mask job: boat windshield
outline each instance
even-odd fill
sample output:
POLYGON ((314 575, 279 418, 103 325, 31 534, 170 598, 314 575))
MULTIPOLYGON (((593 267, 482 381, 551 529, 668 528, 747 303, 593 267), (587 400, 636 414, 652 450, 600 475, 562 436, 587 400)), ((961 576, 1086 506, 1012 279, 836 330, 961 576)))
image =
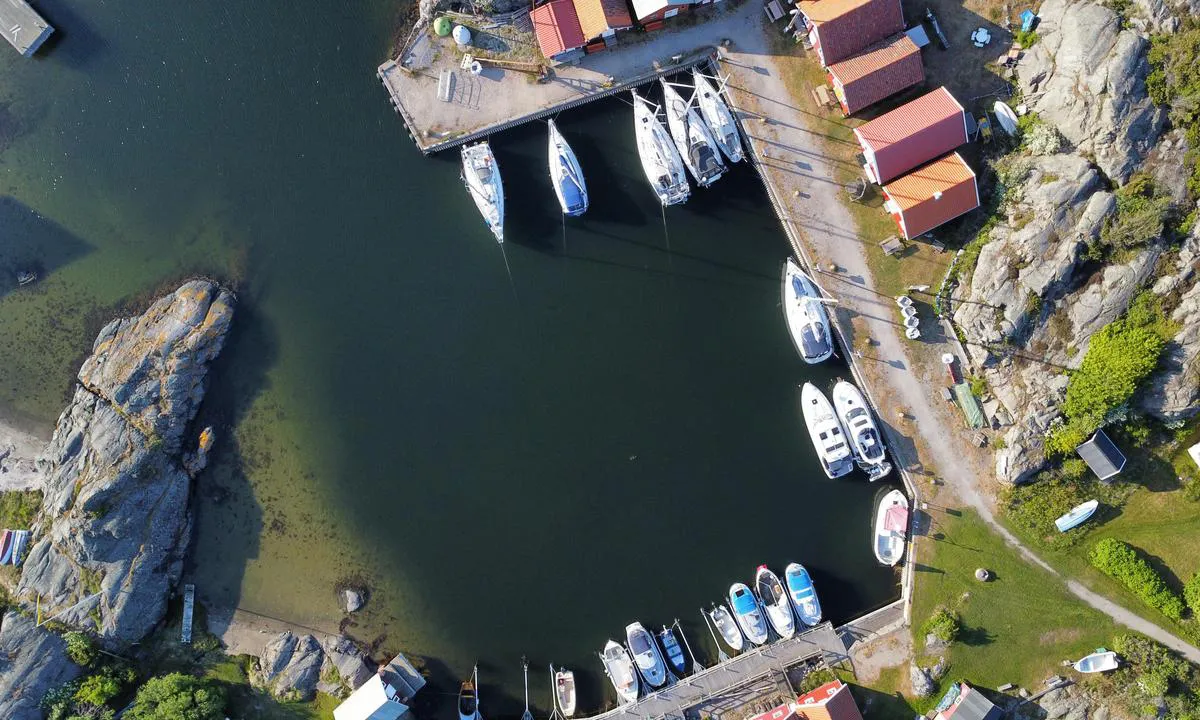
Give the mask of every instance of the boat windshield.
POLYGON ((814 322, 802 328, 801 333, 801 343, 803 354, 807 357, 818 357, 826 354, 830 351, 830 346, 825 336, 824 324, 819 322, 814 322))
POLYGON ((739 589, 734 593, 733 604, 734 611, 740 614, 746 614, 755 610, 756 602, 746 589, 739 589))
POLYGON ((649 652, 651 647, 646 633, 638 632, 632 634, 629 639, 630 644, 630 648, 636 655, 640 655, 649 652))

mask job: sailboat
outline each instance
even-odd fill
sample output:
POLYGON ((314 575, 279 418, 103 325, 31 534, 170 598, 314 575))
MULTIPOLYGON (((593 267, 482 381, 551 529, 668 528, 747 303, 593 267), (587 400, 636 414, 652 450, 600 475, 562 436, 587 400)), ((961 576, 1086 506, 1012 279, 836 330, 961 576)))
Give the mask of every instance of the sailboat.
POLYGON ((484 142, 462 147, 462 179, 485 222, 494 235, 498 243, 504 243, 504 194, 502 181, 497 163, 488 142, 484 142))
POLYGON ((891 465, 885 460, 885 447, 874 419, 859 389, 850 382, 839 380, 832 392, 832 400, 840 423, 849 440, 858 466, 867 473, 869 480, 874 481, 886 476, 891 470, 891 465))
POLYGON ((785 569, 785 580, 791 600, 797 615, 802 623, 810 627, 814 627, 821 621, 822 612, 813 582, 807 570, 802 564, 792 562, 785 569))
POLYGON ((478 703, 478 670, 476 665, 473 669, 471 677, 461 684, 458 700, 458 714, 460 720, 482 720, 478 703))
POLYGON ((555 694, 554 699, 563 716, 569 718, 574 715, 576 708, 576 691, 574 673, 562 667, 556 672, 551 664, 552 684, 555 694))
POLYGON ((624 646, 610 639, 607 643, 601 657, 605 672, 617 692, 619 703, 623 705, 631 703, 637 700, 640 689, 638 674, 635 670, 633 661, 624 646))
POLYGON ((721 177, 726 169, 721 159, 716 143, 709 130, 690 103, 684 101, 671 84, 664 78, 662 82, 667 123, 672 137, 684 163, 700 187, 708 187, 721 177))
POLYGON ((709 78, 696 67, 693 70, 693 81, 697 106, 715 141, 724 156, 732 163, 740 162, 743 158, 743 149, 740 134, 732 113, 709 78))
POLYGON ((783 640, 793 636, 795 632, 795 622, 788 596, 778 576, 765 565, 757 567, 755 582, 758 599, 765 611, 768 620, 775 631, 783 640))
POLYGON ((716 628, 730 648, 739 653, 744 647, 744 636, 730 613, 722 603, 713 607, 708 614, 716 628))
POLYGON ((735 618, 746 638, 757 645, 764 645, 768 639, 767 625, 758 602, 751 590, 743 583, 732 584, 729 591, 729 602, 735 618))
POLYGON ((583 174, 575 154, 557 128, 553 119, 548 121, 549 137, 549 150, 548 159, 550 176, 563 213, 569 216, 580 216, 588 209, 589 203, 588 194, 583 174))
POLYGON ((628 647, 643 678, 653 688, 662 687, 667 681, 667 671, 665 663, 652 634, 639 622, 633 622, 626 627, 626 634, 628 647))
POLYGON ((528 664, 526 658, 522 656, 522 662, 524 682, 524 690, 525 706, 521 720, 534 720, 533 715, 529 708, 528 679, 528 664))
POLYGON ((635 91, 631 91, 634 106, 635 134, 640 158, 646 176, 663 206, 675 205, 685 202, 691 194, 682 160, 668 133, 657 116, 657 109, 635 91))
POLYGON ((801 392, 801 403, 802 413, 812 442, 827 476, 832 479, 843 476, 852 471, 854 466, 844 433, 831 405, 822 392, 811 383, 804 383, 801 392))
POLYGON ((897 489, 891 491, 884 496, 876 511, 873 546, 876 557, 883 565, 895 566, 903 556, 908 526, 909 512, 908 501, 903 492, 897 489))
POLYGON ((805 362, 813 364, 822 362, 832 356, 833 346, 829 320, 819 292, 797 263, 790 257, 784 262, 782 285, 782 302, 786 323, 797 351, 805 362))

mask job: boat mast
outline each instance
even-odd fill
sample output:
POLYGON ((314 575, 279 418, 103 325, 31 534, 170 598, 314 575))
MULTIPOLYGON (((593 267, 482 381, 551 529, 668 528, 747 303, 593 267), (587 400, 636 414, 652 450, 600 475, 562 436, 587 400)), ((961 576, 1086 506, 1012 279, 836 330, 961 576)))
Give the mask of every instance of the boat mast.
POLYGON ((678 634, 682 639, 690 657, 691 657, 693 664, 693 673, 705 669, 703 665, 697 660, 688 642, 685 634, 682 630, 679 619, 675 618, 672 626, 678 631, 678 634))
POLYGON ((553 664, 549 664, 550 682, 550 686, 552 698, 552 715, 550 716, 550 720, 554 720, 561 717, 559 713, 558 691, 553 664))
POLYGON ((525 708, 522 716, 522 720, 534 720, 529 708, 528 681, 528 665, 526 657, 522 655, 522 663, 524 679, 525 708))

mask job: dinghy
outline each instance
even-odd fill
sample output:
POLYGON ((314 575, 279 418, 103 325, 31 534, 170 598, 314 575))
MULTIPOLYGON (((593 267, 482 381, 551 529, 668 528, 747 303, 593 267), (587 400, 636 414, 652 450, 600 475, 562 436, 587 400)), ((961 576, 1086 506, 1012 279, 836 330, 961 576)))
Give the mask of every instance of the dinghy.
POLYGON ((553 666, 551 666, 555 691, 555 697, 559 709, 564 717, 569 718, 574 715, 576 708, 576 691, 574 675, 572 671, 561 668, 556 672, 553 671, 553 666))
POLYGON ((1080 525, 1090 518, 1096 511, 1099 505, 1098 501, 1093 499, 1077 506, 1065 514, 1055 520, 1055 524, 1059 532, 1065 532, 1080 525))
POLYGON ((743 149, 740 134, 732 113, 709 78, 697 68, 693 68, 693 81, 697 106, 715 141, 724 156, 732 163, 740 162, 743 157, 743 149))
POLYGON ((785 570, 785 580, 790 598, 797 615, 802 623, 810 627, 817 625, 822 619, 822 613, 818 597, 815 591, 815 587, 807 570, 801 564, 793 562, 788 565, 785 570))
POLYGON ((767 627, 759 604, 754 595, 744 583, 735 583, 729 589, 729 603, 739 627, 746 638, 757 645, 764 645, 768 639, 767 627))
POLYGON ((683 162, 673 142, 657 116, 657 109, 635 91, 630 91, 633 97, 636 141, 643 169, 647 178, 663 206, 685 203, 690 194, 690 187, 687 180, 683 162))
POLYGON ((481 720, 478 704, 478 673, 477 666, 475 666, 469 679, 461 683, 458 701, 458 713, 460 720, 481 720))
POLYGON ((504 243, 504 193, 500 172, 489 144, 487 141, 462 147, 462 179, 485 222, 494 235, 498 243, 504 243))
POLYGON ((7 564, 12 555, 13 545, 15 537, 13 531, 5 529, 0 536, 0 565, 7 564))
POLYGON ((797 350, 804 361, 811 364, 819 363, 832 356, 833 346, 830 325, 826 311, 816 287, 793 259, 789 257, 784 264, 782 286, 782 304, 788 329, 797 350))
POLYGON ((1010 106, 1006 103, 1002 101, 996 101, 993 106, 993 112, 997 120, 997 123, 1006 134, 1012 136, 1017 134, 1019 124, 1018 119, 1010 106))
POLYGON ((660 688, 666 683, 667 677, 666 666, 652 634, 639 622, 633 622, 627 626, 626 633, 628 648, 642 677, 651 688, 660 688))
POLYGON ((871 412, 858 388, 847 381, 840 380, 835 386, 832 392, 832 399, 838 418, 849 441, 857 464, 868 476, 870 481, 875 481, 887 475, 891 470, 891 465, 885 460, 885 447, 871 412))
POLYGON ((665 654, 667 662, 676 673, 681 676, 686 673, 687 661, 682 648, 674 633, 671 628, 664 626, 659 634, 659 639, 665 654))
POLYGON ((1073 664, 1074 669, 1081 673, 1095 673, 1109 671, 1117 668, 1119 664, 1116 653, 1111 651, 1105 651, 1101 649, 1086 656, 1073 664))
POLYGON ((626 648, 613 640, 608 640, 601 658, 605 671, 617 692, 619 703, 623 705, 631 703, 637 700, 640 689, 638 675, 634 668, 634 664, 626 648))
POLYGON ((795 632, 795 623, 788 596, 778 576, 765 565, 757 567, 755 582, 758 599, 764 609, 771 626, 782 639, 787 639, 793 636, 795 632))
POLYGON ((812 442, 827 476, 832 479, 843 476, 852 471, 854 465, 846 438, 831 405, 822 392, 811 383, 805 383, 801 390, 801 403, 802 413, 812 442))
POLYGON ((714 606, 709 613, 709 617, 728 646, 736 652, 740 652, 744 647, 744 638, 732 616, 725 606, 723 604, 714 606))
POLYGON ((665 78, 661 81, 664 93, 664 103, 668 127, 676 147, 688 169, 699 186, 708 187, 721 177, 725 171, 715 140, 695 109, 685 101, 665 78))
POLYGON ((588 209, 589 201, 585 180, 575 154, 558 130, 554 120, 548 120, 549 136, 549 173, 563 213, 569 216, 580 216, 588 209))
POLYGON ((895 566, 903 556, 907 533, 909 514, 908 501, 903 492, 897 489, 886 494, 881 501, 876 512, 874 532, 874 550, 876 558, 884 565, 895 566))

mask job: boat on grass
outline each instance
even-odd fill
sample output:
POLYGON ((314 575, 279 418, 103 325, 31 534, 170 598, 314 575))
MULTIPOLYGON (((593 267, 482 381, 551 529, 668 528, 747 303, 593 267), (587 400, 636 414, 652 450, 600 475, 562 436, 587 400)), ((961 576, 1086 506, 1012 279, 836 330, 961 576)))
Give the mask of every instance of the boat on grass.
POLYGON ((577 159, 572 149, 558 130, 554 120, 548 120, 549 138, 549 173, 563 213, 569 216, 580 216, 588 209, 589 201, 585 180, 577 159))
POLYGON ((478 670, 476 665, 469 679, 461 683, 458 699, 458 713, 460 720, 481 720, 481 715, 479 711, 478 686, 478 670))
POLYGON ((658 637, 666 658, 667 662, 677 675, 681 676, 687 673, 687 661, 682 648, 672 629, 665 626, 664 625, 658 637))
POLYGON ((1099 504, 1098 500, 1093 499, 1079 505, 1055 520, 1055 525, 1059 532, 1064 533, 1080 525, 1092 517, 1098 508, 1099 504))
POLYGON ((788 596, 783 585, 778 576, 765 565, 757 567, 755 583, 758 598, 764 610, 770 625, 781 638, 786 639, 792 637, 795 632, 795 622, 788 596))
POLYGON ((909 516, 909 508, 908 501, 903 492, 897 489, 889 492, 882 499, 876 511, 874 534, 874 551, 877 559, 884 565, 895 566, 903 556, 906 540, 909 516))
POLYGON ((652 634, 639 622, 633 622, 627 626, 626 631, 627 644, 642 677, 651 688, 660 688, 667 682, 667 671, 665 663, 652 634))
POLYGON ((702 120, 691 103, 685 101, 670 83, 664 78, 661 82, 664 94, 664 107, 667 119, 667 124, 676 147, 684 163, 699 186, 708 187, 718 180, 726 170, 716 143, 708 127, 702 120))
POLYGON ((13 546, 15 539, 15 535, 13 531, 5 529, 0 536, 0 565, 7 564, 12 556, 13 546))
POLYGON ((577 697, 576 690, 574 672, 561 667, 556 673, 551 665, 555 691, 555 699, 559 709, 564 717, 569 718, 573 716, 576 710, 577 697))
POLYGON ((996 101, 993 106, 993 112, 1001 129, 1008 135, 1013 136, 1017 134, 1019 124, 1017 116, 1009 105, 1002 101, 996 101))
POLYGON ((858 388, 850 382, 840 380, 834 387, 832 394, 832 401, 839 420, 848 439, 857 464, 868 476, 871 481, 878 480, 891 472, 891 465, 886 460, 883 440, 871 412, 858 388))
POLYGON ((723 603, 713 607, 709 613, 709 617, 728 646, 736 652, 740 652, 744 647, 744 637, 733 617, 723 603))
POLYGON ((657 108, 635 91, 631 91, 634 107, 635 137, 642 166, 648 180, 663 206, 675 205, 685 202, 691 194, 682 159, 670 136, 657 116, 657 108))
POLYGON ((625 647, 610 639, 606 645, 601 657, 604 668, 617 693, 619 704, 624 705, 636 701, 639 695, 640 687, 638 675, 634 667, 634 663, 625 647))
POLYGON ((729 589, 729 603, 739 627, 746 638, 758 646, 766 643, 768 639, 767 625, 757 599, 745 583, 735 583, 729 589))
POLYGON ((732 113, 720 95, 710 78, 702 73, 698 67, 693 69, 693 81, 697 106, 715 141, 724 156, 732 163, 740 162, 743 158, 743 149, 740 134, 732 113))
POLYGON ((785 570, 785 580, 790 598, 796 613, 801 622, 810 627, 817 625, 822 619, 822 612, 813 582, 807 570, 803 565, 793 562, 788 565, 785 570))
POLYGON ((1119 664, 1117 656, 1115 652, 1105 650, 1102 648, 1088 655, 1073 664, 1074 669, 1081 673, 1089 674, 1103 672, 1113 670, 1117 668, 1119 664))
POLYGON ((811 440, 827 476, 832 479, 846 475, 853 470, 854 464, 846 437, 830 403, 823 393, 811 383, 805 383, 801 390, 801 404, 802 412, 811 440))
POLYGON ((796 349, 804 361, 810 364, 821 363, 833 354, 833 344, 829 320, 818 289, 790 256, 784 263, 782 285, 782 302, 786 323, 796 349))
POLYGON ((488 142, 484 141, 473 145, 465 146, 461 149, 462 163, 462 179, 485 222, 494 235, 498 243, 504 243, 504 194, 502 181, 497 163, 488 142))
POLYGON ((12 565, 17 566, 21 565, 23 555, 30 535, 29 531, 25 530, 18 530, 13 532, 14 537, 11 555, 9 561, 12 565))

